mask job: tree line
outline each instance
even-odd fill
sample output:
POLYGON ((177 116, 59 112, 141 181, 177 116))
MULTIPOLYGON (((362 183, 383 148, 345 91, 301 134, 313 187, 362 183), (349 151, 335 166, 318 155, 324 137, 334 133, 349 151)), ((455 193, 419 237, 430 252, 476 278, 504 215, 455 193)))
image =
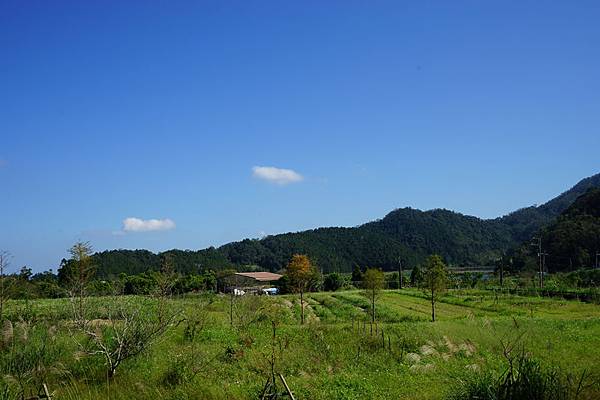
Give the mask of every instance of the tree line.
MULTIPOLYGON (((582 245, 578 231, 579 224, 585 224, 586 237, 592 238, 598 218, 589 213, 587 217, 560 216, 589 189, 600 188, 600 173, 580 182, 571 189, 542 205, 523 208, 503 217, 486 220, 442 209, 424 211, 408 208, 394 210, 381 219, 351 228, 336 227, 315 229, 300 232, 271 235, 261 239, 249 239, 196 251, 175 249, 157 254, 144 250, 116 250, 100 252, 93 255, 100 279, 114 278, 123 273, 130 275, 158 269, 162 258, 167 255, 172 258, 176 271, 186 274, 195 273, 204 268, 217 270, 258 268, 275 272, 283 269, 294 254, 306 254, 317 264, 322 272, 350 273, 356 265, 367 265, 395 272, 400 257, 407 268, 422 264, 430 254, 439 254, 449 265, 464 267, 493 264, 503 257, 514 258, 513 270, 529 269, 530 265, 517 259, 518 250, 542 229, 551 254, 548 260, 550 270, 564 270, 570 258, 573 269, 589 266, 597 251, 589 239, 582 245), (572 222, 568 225, 565 218, 572 222)), ((525 256, 532 252, 528 247, 525 256)))

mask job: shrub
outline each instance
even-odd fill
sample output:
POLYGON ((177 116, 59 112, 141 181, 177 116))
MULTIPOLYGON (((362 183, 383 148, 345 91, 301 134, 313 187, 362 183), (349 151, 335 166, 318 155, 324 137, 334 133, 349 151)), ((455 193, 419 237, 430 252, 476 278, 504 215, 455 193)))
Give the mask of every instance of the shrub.
POLYGON ((345 286, 345 281, 342 275, 336 272, 329 274, 325 276, 323 283, 324 289, 326 291, 335 291, 340 289, 345 286))

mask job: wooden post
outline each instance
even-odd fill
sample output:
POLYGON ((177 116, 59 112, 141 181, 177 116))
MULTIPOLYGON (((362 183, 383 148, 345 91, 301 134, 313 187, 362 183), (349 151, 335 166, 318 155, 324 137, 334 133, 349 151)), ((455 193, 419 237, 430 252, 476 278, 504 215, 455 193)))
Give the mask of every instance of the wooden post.
POLYGON ((301 290, 300 293, 301 317, 301 324, 304 324, 304 309, 303 294, 303 290, 301 290))
POLYGON ((292 392, 286 382, 282 374, 280 372, 279 376, 288 394, 292 400, 296 400, 295 399, 292 392))
POLYGON ((435 322, 435 305, 434 286, 432 283, 431 290, 431 302, 432 314, 431 312, 432 318, 432 322, 435 322))
POLYGON ((46 397, 46 399, 50 400, 51 398, 49 391, 46 384, 44 382, 42 385, 44 393, 44 394, 46 397))
POLYGON ((231 293, 230 302, 230 327, 233 327, 233 312, 234 294, 234 290, 236 289, 232 289, 231 293))

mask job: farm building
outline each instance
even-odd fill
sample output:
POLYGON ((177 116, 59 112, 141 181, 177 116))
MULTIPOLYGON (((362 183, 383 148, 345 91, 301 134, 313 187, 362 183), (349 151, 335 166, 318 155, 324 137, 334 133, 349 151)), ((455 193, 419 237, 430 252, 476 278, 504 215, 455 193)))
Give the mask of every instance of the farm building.
POLYGON ((276 281, 280 279, 282 275, 269 272, 239 272, 234 274, 242 278, 241 279, 249 282, 262 283, 267 283, 276 281))
POLYGON ((272 286, 274 282, 278 281, 282 276, 282 275, 269 272, 241 272, 235 273, 236 277, 236 293, 263 293, 274 294, 272 286))

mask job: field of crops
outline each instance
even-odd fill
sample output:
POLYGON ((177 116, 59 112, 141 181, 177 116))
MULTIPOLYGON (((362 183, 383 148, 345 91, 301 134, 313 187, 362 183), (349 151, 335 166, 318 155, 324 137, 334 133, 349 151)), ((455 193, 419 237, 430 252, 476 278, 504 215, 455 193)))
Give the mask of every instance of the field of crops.
MULTIPOLYGON (((507 344, 523 350, 546 366, 577 377, 584 371, 600 370, 600 306, 576 301, 547 298, 500 295, 487 291, 451 291, 439 301, 436 312, 438 320, 432 324, 430 302, 422 292, 415 290, 383 291, 376 303, 376 325, 370 324, 369 301, 358 291, 312 293, 306 296, 307 324, 300 326, 300 304, 297 296, 245 296, 233 299, 226 295, 204 294, 169 300, 169 307, 178 313, 173 325, 146 350, 122 363, 112 378, 107 377, 104 358, 79 352, 81 338, 73 333, 70 320, 71 304, 65 299, 9 303, 7 313, 12 322, 12 347, 3 339, 2 355, 3 381, 1 398, 17 397, 19 393, 36 394, 44 382, 57 399, 258 399, 272 371, 283 374, 296 399, 442 399, 452 393, 461 382, 477 374, 502 373, 506 366, 504 351, 507 344), (32 363, 32 372, 22 368, 19 376, 15 376, 15 358, 32 363), (36 355, 42 361, 32 362, 36 355)), ((98 327, 109 317, 106 306, 112 302, 147 303, 147 299, 134 297, 87 299, 98 327)), ((599 394, 598 388, 590 387, 587 399, 599 394)))

